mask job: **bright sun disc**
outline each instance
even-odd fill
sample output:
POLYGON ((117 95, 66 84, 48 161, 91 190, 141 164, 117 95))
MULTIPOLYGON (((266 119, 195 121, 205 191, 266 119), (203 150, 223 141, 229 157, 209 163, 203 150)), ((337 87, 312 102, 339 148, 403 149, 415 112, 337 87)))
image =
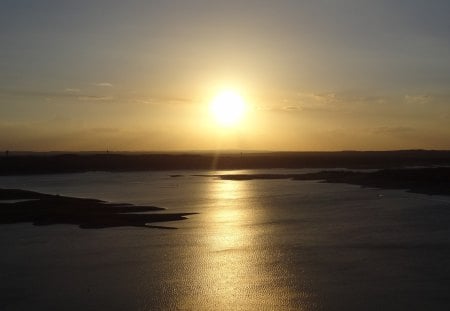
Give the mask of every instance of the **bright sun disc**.
POLYGON ((211 111, 215 118, 218 123, 224 126, 231 126, 237 124, 242 118, 245 112, 245 103, 242 97, 236 92, 231 90, 227 90, 221 92, 215 97, 211 103, 211 111))

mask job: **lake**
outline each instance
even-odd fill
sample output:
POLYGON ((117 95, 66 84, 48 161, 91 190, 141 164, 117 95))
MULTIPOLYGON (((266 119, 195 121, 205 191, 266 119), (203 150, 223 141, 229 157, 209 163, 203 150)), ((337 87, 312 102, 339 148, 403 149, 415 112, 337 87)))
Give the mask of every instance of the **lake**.
MULTIPOLYGON (((174 230, 129 227, 98 229, 83 229, 70 225, 34 226, 26 223, 0 226, 0 244, 3 252, 0 258, 0 310, 314 310, 444 310, 450 307, 450 197, 421 195, 398 190, 366 189, 353 185, 287 180, 227 180, 193 175, 218 173, 201 171, 159 172, 126 172, 120 173, 94 172, 77 174, 22 176, 0 176, 0 188, 17 188, 55 194, 103 199, 108 201, 152 205, 167 208, 167 212, 198 212, 187 220, 155 224, 178 229, 174 230)), ((314 170, 270 170, 271 173, 303 173, 314 170)), ((269 172, 262 170, 219 172, 248 174, 269 172)))

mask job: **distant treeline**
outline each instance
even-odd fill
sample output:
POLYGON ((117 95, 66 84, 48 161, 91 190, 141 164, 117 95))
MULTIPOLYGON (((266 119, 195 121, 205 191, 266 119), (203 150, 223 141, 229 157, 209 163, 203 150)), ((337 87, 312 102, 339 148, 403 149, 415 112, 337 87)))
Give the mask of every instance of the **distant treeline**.
POLYGON ((450 151, 404 150, 406 151, 379 151, 363 152, 353 151, 331 152, 289 152, 257 153, 197 154, 193 153, 179 154, 119 154, 114 153, 92 154, 23 155, 6 154, 0 157, 0 175, 63 173, 68 173, 92 171, 131 171, 164 170, 205 169, 216 169, 220 170, 237 169, 303 168, 390 168, 414 166, 437 166, 450 165, 450 151))

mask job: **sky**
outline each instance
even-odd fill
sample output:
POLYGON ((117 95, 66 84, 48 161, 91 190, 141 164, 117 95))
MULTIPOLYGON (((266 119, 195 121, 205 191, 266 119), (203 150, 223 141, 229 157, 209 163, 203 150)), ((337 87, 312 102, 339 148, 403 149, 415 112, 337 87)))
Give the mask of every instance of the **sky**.
POLYGON ((0 0, 0 150, 55 151, 125 151, 233 150, 351 150, 450 149, 450 0, 417 1, 317 0, 239 0, 96 1, 0 0), (240 123, 225 127, 218 123, 210 113, 210 104, 216 94, 225 89, 237 91, 246 103, 246 112, 240 123))

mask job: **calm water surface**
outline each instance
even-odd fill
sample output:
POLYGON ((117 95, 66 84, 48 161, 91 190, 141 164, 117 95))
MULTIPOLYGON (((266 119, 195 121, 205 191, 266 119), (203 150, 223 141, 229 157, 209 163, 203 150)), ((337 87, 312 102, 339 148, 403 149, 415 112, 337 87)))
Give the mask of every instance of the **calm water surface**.
MULTIPOLYGON (((28 224, 0 225, 0 242, 2 253, 0 260, 0 310, 318 310, 447 310, 450 306, 450 198, 412 194, 401 191, 365 189, 350 185, 284 180, 225 181, 213 178, 192 176, 203 172, 182 172, 96 173, 9 177, 0 177, 0 188, 19 188, 64 195, 98 198, 110 201, 154 205, 167 208, 169 212, 199 212, 187 220, 160 224, 179 228, 175 230, 139 228, 80 229, 76 226, 64 225, 37 227, 28 224), (170 174, 182 174, 174 179, 170 174)), ((232 173, 259 173, 263 171, 240 171, 232 173)))

